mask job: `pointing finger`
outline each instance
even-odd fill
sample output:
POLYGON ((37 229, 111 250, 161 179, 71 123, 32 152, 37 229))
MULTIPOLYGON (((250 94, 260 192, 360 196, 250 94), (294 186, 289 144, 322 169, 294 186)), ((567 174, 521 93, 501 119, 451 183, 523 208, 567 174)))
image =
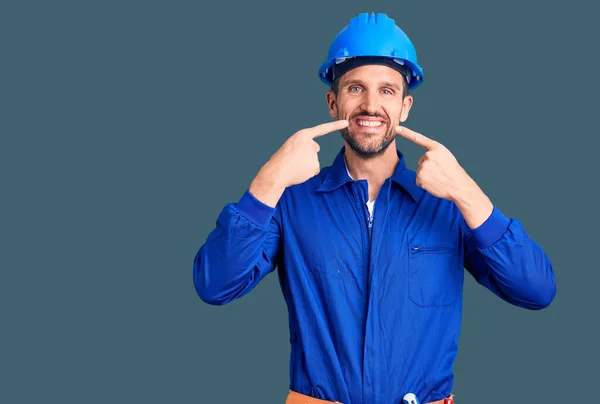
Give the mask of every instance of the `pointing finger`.
POLYGON ((401 136, 426 149, 431 150, 437 143, 437 142, 421 134, 411 130, 405 127, 400 126, 396 127, 396 132, 401 136))
POLYGON ((344 128, 348 126, 349 124, 347 120, 336 120, 336 121, 324 123, 308 129, 307 128, 307 132, 311 138, 319 137, 327 134, 344 128))

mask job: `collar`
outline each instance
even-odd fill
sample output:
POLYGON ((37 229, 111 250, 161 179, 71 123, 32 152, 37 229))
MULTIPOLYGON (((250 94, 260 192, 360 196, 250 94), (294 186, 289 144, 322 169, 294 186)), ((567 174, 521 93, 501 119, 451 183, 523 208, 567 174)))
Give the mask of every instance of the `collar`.
MULTIPOLYGON (((322 184, 316 189, 321 192, 329 192, 340 187, 345 184, 353 181, 349 174, 344 157, 345 146, 342 146, 333 163, 326 172, 322 184)), ((406 167, 404 156, 398 149, 397 151, 399 161, 395 170, 391 178, 392 182, 402 187, 411 197, 415 202, 419 201, 425 191, 415 183, 416 177, 414 172, 406 167)))

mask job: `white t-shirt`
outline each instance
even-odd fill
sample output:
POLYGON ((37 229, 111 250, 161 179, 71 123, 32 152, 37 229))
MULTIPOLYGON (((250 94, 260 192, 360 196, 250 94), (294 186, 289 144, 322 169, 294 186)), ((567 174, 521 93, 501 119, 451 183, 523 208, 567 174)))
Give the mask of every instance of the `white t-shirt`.
MULTIPOLYGON (((369 213, 372 219, 373 213, 373 209, 375 201, 375 200, 371 201, 366 202, 366 203, 369 213)), ((354 180, 349 172, 348 167, 346 163, 345 158, 344 160, 347 172, 349 177, 354 181, 354 180)))

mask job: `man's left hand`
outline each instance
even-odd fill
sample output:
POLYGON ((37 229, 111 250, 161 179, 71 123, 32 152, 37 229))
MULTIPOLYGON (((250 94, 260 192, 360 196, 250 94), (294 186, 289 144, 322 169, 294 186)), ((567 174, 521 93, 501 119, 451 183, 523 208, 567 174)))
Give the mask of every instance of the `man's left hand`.
POLYGON ((435 196, 454 201, 460 192, 471 185, 472 180, 466 172, 460 165, 452 153, 442 144, 419 133, 413 131, 405 127, 398 126, 395 131, 401 136, 424 148, 426 152, 418 161, 416 184, 435 196))
POLYGON ((460 165, 452 153, 442 144, 421 134, 399 125, 395 131, 401 136, 424 148, 426 152, 418 161, 416 184, 434 196, 453 201, 462 213, 469 227, 475 228, 481 225, 490 215, 493 209, 493 204, 474 181, 460 165))

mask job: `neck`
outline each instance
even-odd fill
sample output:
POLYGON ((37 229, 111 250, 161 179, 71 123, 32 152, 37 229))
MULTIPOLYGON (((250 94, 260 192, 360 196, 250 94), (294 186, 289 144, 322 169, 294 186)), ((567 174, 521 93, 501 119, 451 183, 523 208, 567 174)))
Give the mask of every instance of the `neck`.
POLYGON ((393 175, 399 161, 396 149, 396 144, 394 140, 383 153, 376 157, 366 160, 357 155, 347 144, 345 148, 344 156, 349 173, 354 180, 367 180, 369 191, 369 200, 373 201, 377 195, 383 183, 393 175))

